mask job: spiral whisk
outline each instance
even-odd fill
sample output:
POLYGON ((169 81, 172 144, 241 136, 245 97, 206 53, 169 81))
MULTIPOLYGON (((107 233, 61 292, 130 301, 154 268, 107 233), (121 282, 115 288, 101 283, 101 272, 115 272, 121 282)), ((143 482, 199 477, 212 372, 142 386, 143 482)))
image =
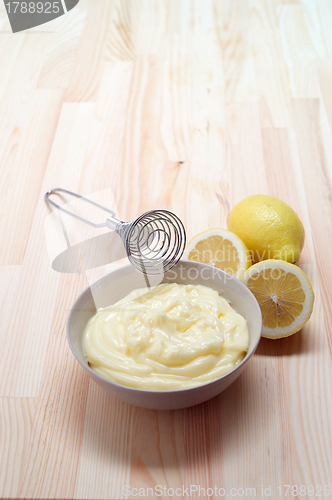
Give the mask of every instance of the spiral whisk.
POLYGON ((124 242, 128 258, 133 266, 145 274, 160 274, 172 268, 178 261, 182 255, 184 250, 186 240, 185 229, 180 219, 174 214, 165 210, 154 210, 143 214, 134 221, 127 223, 123 223, 111 218, 107 219, 106 225, 117 231, 124 242))
POLYGON ((186 241, 186 235, 184 226, 181 220, 173 213, 165 210, 154 210, 145 213, 132 222, 122 222, 114 217, 114 212, 90 200, 72 192, 60 188, 56 188, 45 194, 45 199, 55 207, 78 219, 95 227, 101 227, 106 226, 116 231, 122 239, 129 260, 134 267, 143 273, 149 275, 161 274, 172 268, 182 256, 186 241), (112 214, 104 223, 97 224, 87 220, 71 212, 56 204, 49 196, 60 191, 72 195, 98 207, 99 208, 112 214))

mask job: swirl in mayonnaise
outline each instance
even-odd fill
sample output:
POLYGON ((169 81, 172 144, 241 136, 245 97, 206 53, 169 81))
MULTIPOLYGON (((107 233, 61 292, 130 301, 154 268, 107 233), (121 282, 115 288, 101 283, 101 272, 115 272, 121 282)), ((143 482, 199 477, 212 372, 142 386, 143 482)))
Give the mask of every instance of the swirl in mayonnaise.
POLYGON ((218 378, 229 372, 242 361, 248 349, 249 339, 248 329, 245 319, 233 310, 229 303, 214 290, 201 285, 181 285, 174 283, 166 283, 155 287, 135 290, 114 305, 98 310, 88 323, 84 333, 83 346, 89 366, 102 377, 126 386, 149 390, 176 390, 200 385, 218 378))

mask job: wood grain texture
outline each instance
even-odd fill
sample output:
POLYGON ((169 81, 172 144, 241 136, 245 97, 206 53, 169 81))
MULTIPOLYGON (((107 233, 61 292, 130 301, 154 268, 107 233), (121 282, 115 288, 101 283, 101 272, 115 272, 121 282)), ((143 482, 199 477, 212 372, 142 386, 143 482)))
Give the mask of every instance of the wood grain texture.
MULTIPOLYGON (((0 402, 0 498, 135 499, 135 491, 127 497, 122 487, 142 488, 146 498, 156 498, 154 487, 179 488, 223 488, 229 496, 232 488, 256 488, 256 498, 263 500, 262 487, 271 487, 271 498, 279 498, 278 485, 332 485, 332 268, 330 254, 332 239, 332 3, 328 0, 83 0, 66 15, 40 27, 13 35, 2 2, 0 6, 0 334, 1 356, 0 402), (70 306, 86 285, 121 262, 87 270, 84 265, 78 274, 59 274, 51 268, 52 259, 63 243, 63 226, 71 245, 95 235, 92 229, 73 221, 56 222, 42 197, 47 190, 57 186, 80 192, 115 209, 120 219, 129 220, 152 208, 165 208, 176 212, 185 222, 188 238, 209 227, 226 227, 229 210, 241 199, 253 193, 271 194, 289 203, 301 217, 307 233, 300 264, 312 282, 316 297, 313 315, 300 333, 281 341, 262 340, 245 373, 221 395, 201 405, 186 410, 157 412, 128 406, 105 393, 89 379, 72 356, 65 337, 65 326, 70 306)), ((282 498, 296 498, 293 494, 282 489, 282 498)), ((158 498, 180 498, 170 491, 158 498)), ((205 498, 196 491, 190 498, 205 498)), ((240 494, 232 498, 249 498, 240 494)), ((222 498, 215 493, 210 498, 222 498)))

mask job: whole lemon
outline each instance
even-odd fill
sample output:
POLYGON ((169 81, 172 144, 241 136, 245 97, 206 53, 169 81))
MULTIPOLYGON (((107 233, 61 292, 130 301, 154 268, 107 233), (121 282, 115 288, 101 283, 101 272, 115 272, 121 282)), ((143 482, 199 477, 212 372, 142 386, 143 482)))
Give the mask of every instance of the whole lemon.
POLYGON ((298 216, 295 212, 289 205, 277 198, 266 195, 252 195, 239 202, 230 212, 228 223, 228 229, 237 235, 245 244, 249 250, 254 263, 268 259, 280 259, 292 263, 299 261, 301 251, 304 245, 305 233, 304 228, 298 216))

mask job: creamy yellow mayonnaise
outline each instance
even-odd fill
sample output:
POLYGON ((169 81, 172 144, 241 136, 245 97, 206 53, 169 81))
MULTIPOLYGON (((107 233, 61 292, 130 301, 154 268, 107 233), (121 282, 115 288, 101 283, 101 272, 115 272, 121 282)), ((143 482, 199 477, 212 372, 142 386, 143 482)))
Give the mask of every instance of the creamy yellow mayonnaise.
POLYGON ((98 310, 88 323, 83 337, 83 347, 90 366, 97 374, 120 384, 140 389, 155 390, 174 390, 196 386, 216 379, 232 370, 243 358, 248 349, 249 337, 247 325, 245 319, 233 310, 227 301, 211 288, 200 285, 180 285, 172 283, 159 285, 153 288, 135 290, 114 305, 98 310))

